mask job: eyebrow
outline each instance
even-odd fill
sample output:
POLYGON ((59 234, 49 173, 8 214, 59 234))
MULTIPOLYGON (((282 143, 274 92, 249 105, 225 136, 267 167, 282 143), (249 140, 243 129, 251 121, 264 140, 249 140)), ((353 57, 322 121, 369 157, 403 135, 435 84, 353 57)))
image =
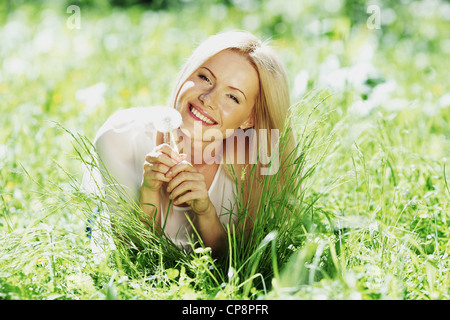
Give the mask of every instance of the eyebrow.
MULTIPOLYGON (((238 88, 231 86, 227 86, 231 89, 236 90, 242 93, 242 94, 247 101, 247 98, 244 92, 238 88)), ((208 68, 204 66, 200 67, 203 68, 209 71, 216 80, 217 78, 212 71, 208 68)))

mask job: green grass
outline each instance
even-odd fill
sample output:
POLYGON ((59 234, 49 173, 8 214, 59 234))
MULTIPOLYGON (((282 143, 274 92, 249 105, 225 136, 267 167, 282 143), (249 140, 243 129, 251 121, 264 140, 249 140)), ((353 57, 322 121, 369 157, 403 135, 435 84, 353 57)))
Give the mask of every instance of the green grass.
POLYGON ((80 31, 66 28, 66 7, 55 3, 25 4, 11 8, 0 4, 0 28, 2 43, 0 50, 0 228, 0 299, 429 299, 448 299, 450 294, 449 252, 450 234, 450 138, 449 81, 444 67, 450 48, 445 36, 449 26, 444 2, 417 2, 413 4, 381 3, 397 17, 377 31, 366 27, 365 3, 344 4, 336 11, 328 11, 312 1, 306 1, 301 9, 292 1, 281 7, 268 2, 256 2, 256 8, 229 7, 223 16, 224 5, 185 4, 180 15, 176 10, 148 11, 141 7, 125 9, 111 8, 105 3, 96 7, 81 6, 82 18, 80 31), (180 66, 199 41, 224 29, 247 29, 264 38, 271 37, 287 68, 292 95, 292 123, 302 154, 293 164, 303 172, 302 190, 297 189, 299 179, 292 179, 284 190, 298 190, 292 198, 287 193, 275 194, 269 186, 263 195, 262 224, 257 226, 250 246, 238 237, 230 237, 230 254, 215 262, 206 248, 187 255, 173 248, 169 241, 154 236, 141 227, 133 215, 121 215, 125 232, 140 236, 139 251, 120 246, 97 263, 85 233, 86 219, 102 198, 88 197, 79 190, 85 160, 89 157, 89 141, 106 118, 117 109, 146 105, 165 105, 180 66), (80 99, 80 91, 99 83, 107 85, 98 102, 80 99), (280 201, 290 206, 293 218, 285 224, 286 212, 275 205, 280 201), (327 76, 333 74, 337 82, 327 82, 327 76), (304 74, 305 88, 296 76, 304 74), (215 18, 207 17, 198 12, 208 12, 215 18))

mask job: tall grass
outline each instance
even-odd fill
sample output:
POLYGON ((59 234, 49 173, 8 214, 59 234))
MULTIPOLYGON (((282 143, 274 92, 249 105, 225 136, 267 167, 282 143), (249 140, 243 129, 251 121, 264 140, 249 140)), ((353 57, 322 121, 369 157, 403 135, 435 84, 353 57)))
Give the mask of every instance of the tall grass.
MULTIPOLYGON (((448 244, 450 240, 447 220, 449 209, 447 182, 444 163, 433 159, 434 155, 422 156, 410 150, 431 147, 427 142, 430 138, 425 135, 424 140, 418 139, 416 128, 420 127, 420 118, 416 118, 408 125, 408 135, 396 133, 392 128, 393 120, 379 113, 372 122, 368 123, 348 148, 344 139, 355 122, 350 113, 333 125, 333 145, 316 170, 326 171, 314 176, 313 183, 320 185, 330 169, 340 173, 340 179, 316 201, 315 209, 318 228, 306 235, 308 239, 287 264, 279 277, 274 279, 274 286, 269 298, 333 299, 425 299, 448 298, 448 244), (420 142, 407 150, 405 139, 420 142), (350 156, 351 161, 339 161, 350 156), (343 167, 338 169, 339 162, 343 167)), ((404 119, 411 119, 406 109, 396 117, 397 128, 404 128, 404 119)))
MULTIPOLYGON (((257 194, 259 206, 257 215, 250 236, 245 237, 243 232, 238 232, 239 226, 232 230, 228 229, 228 253, 217 260, 212 259, 209 249, 203 247, 200 240, 200 247, 190 252, 185 252, 175 246, 165 235, 152 232, 138 218, 142 213, 139 207, 132 207, 133 201, 107 171, 96 155, 94 147, 87 138, 67 131, 72 137, 76 155, 87 169, 98 192, 92 193, 84 193, 74 184, 75 197, 86 220, 92 223, 95 235, 92 240, 102 249, 95 253, 106 258, 108 253, 117 266, 131 277, 139 278, 146 274, 157 274, 169 269, 179 275, 182 270, 204 286, 204 281, 211 287, 205 291, 208 297, 246 298, 255 297, 262 292, 266 295, 271 286, 271 279, 279 274, 279 266, 284 265, 296 248, 304 243, 306 221, 311 214, 313 203, 304 203, 305 193, 308 189, 305 184, 317 165, 309 158, 320 122, 308 123, 309 117, 304 117, 305 105, 312 102, 308 100, 292 107, 292 120, 300 118, 307 119, 302 131, 296 133, 298 140, 296 148, 281 165, 277 174, 264 176, 261 193, 257 194), (292 175, 284 184, 281 191, 274 187, 278 182, 279 176, 285 167, 289 167, 292 175), (94 207, 101 208, 100 212, 94 212, 94 207), (100 172, 103 176, 102 181, 98 181, 100 172), (204 274, 199 274, 199 270, 203 270, 204 274)), ((238 216, 244 218, 247 214, 248 208, 243 204, 238 202, 238 216)), ((281 135, 279 147, 281 151, 288 131, 293 130, 289 124, 281 135)), ((237 185, 235 189, 240 190, 241 186, 237 185)))
MULTIPOLYGON (((450 241, 449 204, 450 115, 448 104, 448 76, 443 68, 449 46, 446 41, 448 4, 442 1, 382 2, 397 17, 377 30, 367 30, 365 8, 346 4, 333 14, 314 1, 293 1, 284 6, 275 1, 254 2, 259 7, 250 13, 244 8, 190 1, 181 12, 168 10, 155 12, 136 7, 122 10, 105 5, 99 12, 82 4, 82 29, 77 31, 66 28, 66 7, 59 3, 42 1, 13 6, 13 12, 0 3, 1 36, 8 40, 1 46, 0 108, 0 299, 181 299, 188 298, 415 299, 449 299, 449 242, 450 241), (279 195, 270 186, 278 177, 267 177, 261 198, 260 219, 249 243, 230 230, 228 255, 214 261, 208 249, 200 247, 188 254, 180 250, 167 239, 150 233, 129 209, 122 208, 113 219, 97 215, 97 220, 92 220, 93 214, 111 199, 106 194, 90 195, 79 189, 82 167, 89 166, 91 145, 86 137, 93 137, 96 129, 114 110, 140 105, 164 105, 184 56, 188 56, 194 44, 209 35, 227 29, 247 29, 265 38, 272 37, 287 67, 294 101, 292 122, 299 145, 291 165, 301 173, 301 179, 289 181, 279 195), (87 220, 95 221, 94 227, 103 228, 109 221, 121 226, 114 235, 108 228, 96 230, 128 240, 115 243, 117 249, 98 254, 91 251, 91 241, 86 235, 87 220), (107 89, 93 105, 77 99, 77 92, 98 83, 106 83, 107 89), (302 82, 307 89, 331 86, 331 91, 303 93, 302 82), (49 124, 48 119, 60 123, 67 131, 49 124), (374 74, 364 73, 368 65, 375 70, 374 74), (330 74, 343 80, 330 83, 330 74)), ((116 188, 111 188, 112 199, 126 202, 128 196, 116 188)))

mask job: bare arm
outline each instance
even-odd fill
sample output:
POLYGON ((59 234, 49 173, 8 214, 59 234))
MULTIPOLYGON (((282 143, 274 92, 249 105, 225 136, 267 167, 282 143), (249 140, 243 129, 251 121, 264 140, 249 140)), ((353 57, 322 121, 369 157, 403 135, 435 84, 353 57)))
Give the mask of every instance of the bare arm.
POLYGON ((140 191, 140 206, 145 215, 138 218, 154 231, 161 232, 161 203, 160 190, 163 182, 169 182, 170 178, 165 175, 171 168, 173 166, 178 163, 177 157, 179 156, 178 153, 174 153, 172 148, 166 144, 163 144, 158 146, 150 153, 146 156, 146 161, 144 165, 144 177, 140 191))
POLYGON ((140 209, 144 212, 144 216, 140 216, 139 219, 141 221, 145 224, 152 230, 156 232, 161 232, 161 203, 159 191, 154 191, 148 188, 142 184, 140 192, 140 209))
POLYGON ((205 247, 210 247, 214 256, 218 256, 224 253, 227 249, 227 233, 216 212, 216 210, 212 203, 206 211, 201 213, 197 213, 194 221, 194 225, 201 237, 205 247))
POLYGON ((173 200, 175 205, 179 205, 185 203, 189 205, 195 214, 193 221, 194 225, 202 240, 204 245, 212 249, 213 255, 217 256, 224 252, 227 247, 227 233, 220 220, 217 215, 216 210, 209 197, 204 176, 193 165, 186 161, 182 161, 170 169, 166 176, 172 178, 168 185, 167 192, 169 192, 169 198, 173 200))

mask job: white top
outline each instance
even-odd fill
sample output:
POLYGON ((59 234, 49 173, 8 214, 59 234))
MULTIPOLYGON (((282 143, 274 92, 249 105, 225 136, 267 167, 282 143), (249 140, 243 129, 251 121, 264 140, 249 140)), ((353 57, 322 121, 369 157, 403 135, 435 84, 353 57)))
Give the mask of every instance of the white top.
MULTIPOLYGON (((157 132, 153 123, 164 107, 136 107, 115 112, 103 125, 98 131, 93 143, 104 166, 112 177, 122 186, 129 196, 130 202, 130 209, 139 204, 140 189, 143 179, 143 168, 145 161, 145 156, 155 148, 157 132)), ((221 222, 225 225, 236 222, 235 201, 235 183, 225 172, 221 163, 208 191, 209 197, 215 208, 221 222)), ((165 223, 168 201, 163 201, 167 198, 161 196, 162 209, 161 214, 162 225, 166 223, 165 230, 166 235, 171 238, 173 242, 179 246, 189 250, 190 248, 188 238, 195 239, 191 225, 186 217, 186 213, 192 219, 194 214, 189 207, 172 206, 166 222, 165 223)), ((82 185, 85 190, 94 191, 91 176, 87 171, 84 176, 82 185)), ((101 177, 101 188, 111 186, 111 181, 101 177)))

